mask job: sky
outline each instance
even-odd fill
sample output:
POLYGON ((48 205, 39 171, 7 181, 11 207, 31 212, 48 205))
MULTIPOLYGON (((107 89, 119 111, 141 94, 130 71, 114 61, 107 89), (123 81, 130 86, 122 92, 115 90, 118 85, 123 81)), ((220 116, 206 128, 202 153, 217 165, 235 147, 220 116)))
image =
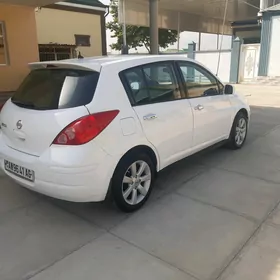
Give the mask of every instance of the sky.
MULTIPOLYGON (((212 50, 217 49, 217 35, 211 34, 201 34, 201 50, 212 50)), ((191 32, 185 31, 180 34, 180 38, 179 47, 181 49, 188 48, 188 44, 192 42, 193 41, 197 43, 198 43, 199 38, 199 34, 196 32, 191 32)), ((111 33, 108 29, 107 32, 107 46, 108 52, 116 52, 111 50, 110 45, 115 42, 115 38, 111 38, 111 33)), ((222 49, 230 49, 231 47, 231 36, 224 36, 222 49)), ((110 5, 110 0, 102 0, 100 1, 106 5, 110 5)), ((168 49, 177 49, 177 43, 175 43, 175 44, 168 47, 168 49)), ((112 20, 112 18, 110 14, 109 13, 105 20, 108 22, 112 20)), ((138 48, 138 52, 146 52, 146 50, 143 46, 143 48, 138 48)), ((137 52, 134 50, 130 50, 130 52, 137 52)))

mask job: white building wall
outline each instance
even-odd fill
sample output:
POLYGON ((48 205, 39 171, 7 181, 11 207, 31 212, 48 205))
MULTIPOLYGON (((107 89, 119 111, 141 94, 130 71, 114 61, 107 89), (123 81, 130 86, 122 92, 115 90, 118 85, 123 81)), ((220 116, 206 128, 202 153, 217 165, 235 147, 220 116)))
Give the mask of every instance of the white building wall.
POLYGON ((270 48, 268 66, 268 76, 280 76, 280 16, 275 16, 271 18, 273 19, 272 20, 271 35, 270 48))
MULTIPOLYGON (((196 60, 201 63, 209 69, 214 73, 216 74, 217 70, 219 55, 219 51, 214 51, 216 52, 196 52, 195 55, 195 60, 196 60)), ((221 81, 226 83, 229 82, 230 72, 231 55, 231 51, 229 50, 230 51, 225 51, 221 52, 220 62, 219 67, 218 76, 221 80, 221 81)))

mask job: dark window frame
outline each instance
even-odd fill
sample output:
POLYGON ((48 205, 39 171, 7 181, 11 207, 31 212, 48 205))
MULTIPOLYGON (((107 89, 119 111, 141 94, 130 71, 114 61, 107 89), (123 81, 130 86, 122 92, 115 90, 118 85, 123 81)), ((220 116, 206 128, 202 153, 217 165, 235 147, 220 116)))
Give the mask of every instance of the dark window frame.
POLYGON ((7 36, 5 22, 0 20, 0 27, 2 31, 3 46, 4 56, 5 61, 4 63, 0 63, 0 66, 9 66, 10 64, 9 53, 7 41, 7 36))
POLYGON ((176 63, 176 67, 178 70, 181 82, 184 89, 185 94, 187 99, 203 98, 211 96, 205 96, 190 97, 188 93, 188 88, 185 81, 182 71, 180 68, 180 63, 183 63, 188 65, 192 67, 196 70, 197 70, 203 74, 205 73, 207 74, 215 80, 217 88, 219 89, 219 94, 217 95, 210 95, 212 96, 211 97, 218 96, 224 95, 224 91, 221 92, 219 84, 220 86, 221 84, 224 90, 224 85, 218 80, 216 76, 215 76, 209 71, 205 68, 196 63, 190 61, 180 60, 176 60, 175 65, 176 63))
POLYGON ((75 37, 75 43, 77 47, 90 47, 91 45, 91 41, 90 43, 91 37, 90 35, 80 34, 76 34, 74 35, 75 37), (89 42, 86 43, 82 43, 84 44, 79 43, 79 39, 85 39, 89 42))
MULTIPOLYGON (((127 95, 132 107, 138 106, 142 106, 161 103, 179 101, 187 98, 182 85, 178 70, 175 64, 176 61, 172 60, 165 60, 163 61, 158 61, 150 63, 143 64, 128 68, 119 72, 119 76, 127 95), (137 104, 137 103, 130 87, 127 78, 125 77, 125 73, 129 71, 133 71, 134 69, 138 69, 141 71, 144 81, 147 87, 147 79, 147 78, 143 68, 148 67, 157 64, 168 64, 172 67, 176 84, 175 90, 176 89, 179 91, 181 98, 170 100, 155 102, 150 102, 143 104, 137 104)), ((149 96, 150 97, 151 97, 149 89, 147 88, 147 92, 149 96)))

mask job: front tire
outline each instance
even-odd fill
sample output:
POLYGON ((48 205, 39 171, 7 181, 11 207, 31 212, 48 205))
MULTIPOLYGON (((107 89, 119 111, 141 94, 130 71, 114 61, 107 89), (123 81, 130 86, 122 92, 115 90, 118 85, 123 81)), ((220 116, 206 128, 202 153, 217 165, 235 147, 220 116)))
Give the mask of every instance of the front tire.
POLYGON ((239 149, 243 146, 245 142, 247 137, 248 127, 248 119, 246 115, 242 112, 239 112, 236 116, 234 121, 232 127, 229 139, 228 140, 227 146, 232 149, 239 149))
POLYGON ((121 160, 116 169, 112 179, 112 195, 115 202, 119 209, 125 212, 132 212, 137 210, 143 206, 148 199, 152 190, 152 188, 155 176, 155 167, 152 161, 148 155, 144 154, 131 153, 126 156, 121 160))

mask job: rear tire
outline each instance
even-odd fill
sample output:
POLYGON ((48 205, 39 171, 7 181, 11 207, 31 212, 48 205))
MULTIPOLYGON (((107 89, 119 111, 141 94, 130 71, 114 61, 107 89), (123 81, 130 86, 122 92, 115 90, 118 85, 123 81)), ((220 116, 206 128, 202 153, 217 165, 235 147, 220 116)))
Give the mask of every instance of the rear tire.
POLYGON ((111 190, 114 201, 119 209, 125 212, 132 212, 137 210, 143 206, 148 199, 151 193, 154 180, 155 176, 155 167, 152 161, 148 155, 144 154, 134 153, 130 153, 121 160, 118 165, 114 173, 112 180, 111 190))
POLYGON ((248 119, 246 115, 242 112, 238 112, 238 113, 236 116, 232 126, 230 136, 229 138, 226 146, 229 148, 234 150, 242 148, 245 142, 247 137, 248 127, 248 119))

